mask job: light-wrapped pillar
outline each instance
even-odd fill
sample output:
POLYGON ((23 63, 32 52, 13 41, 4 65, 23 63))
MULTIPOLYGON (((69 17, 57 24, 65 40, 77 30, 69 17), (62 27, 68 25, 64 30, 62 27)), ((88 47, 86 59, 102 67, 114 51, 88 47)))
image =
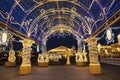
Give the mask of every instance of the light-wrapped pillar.
POLYGON ((97 44, 97 40, 99 39, 94 38, 90 38, 86 41, 88 42, 89 56, 90 62, 89 66, 89 70, 91 74, 101 74, 101 67, 98 59, 98 55, 97 44))
POLYGON ((23 46, 22 53, 22 63, 20 67, 20 74, 30 74, 31 72, 31 64, 30 60, 31 56, 31 47, 34 42, 34 41, 27 39, 25 39, 21 41, 23 46))

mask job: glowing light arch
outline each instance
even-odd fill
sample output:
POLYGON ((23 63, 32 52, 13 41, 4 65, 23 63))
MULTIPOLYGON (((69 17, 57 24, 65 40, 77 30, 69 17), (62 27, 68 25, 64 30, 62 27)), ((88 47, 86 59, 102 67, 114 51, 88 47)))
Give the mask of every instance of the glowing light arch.
POLYGON ((42 36, 42 39, 43 43, 41 44, 46 45, 47 39, 50 35, 57 31, 60 31, 62 33, 65 31, 69 32, 75 36, 78 43, 78 46, 80 42, 79 42, 83 37, 83 36, 75 31, 69 27, 62 24, 58 25, 56 26, 58 27, 54 27, 52 28, 42 36))

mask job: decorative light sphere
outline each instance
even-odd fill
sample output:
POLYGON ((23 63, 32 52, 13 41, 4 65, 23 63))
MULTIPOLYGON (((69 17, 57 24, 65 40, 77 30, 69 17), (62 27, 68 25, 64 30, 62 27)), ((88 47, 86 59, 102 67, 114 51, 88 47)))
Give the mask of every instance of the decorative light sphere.
POLYGON ((109 28, 106 32, 107 39, 110 40, 112 39, 112 32, 109 28))
POLYGON ((8 37, 6 32, 3 32, 2 35, 2 43, 6 43, 8 37))

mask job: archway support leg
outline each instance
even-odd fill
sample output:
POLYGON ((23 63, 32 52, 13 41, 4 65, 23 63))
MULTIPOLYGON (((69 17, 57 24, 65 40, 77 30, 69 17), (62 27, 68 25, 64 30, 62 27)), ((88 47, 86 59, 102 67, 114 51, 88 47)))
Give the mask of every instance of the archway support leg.
POLYGON ((99 62, 98 61, 98 55, 93 55, 95 54, 91 55, 90 56, 90 61, 89 68, 89 72, 92 74, 101 74, 101 66, 99 62))
POLYGON ((101 74, 101 66, 98 59, 98 55, 97 46, 96 47, 97 43, 97 40, 99 39, 95 38, 90 38, 86 41, 88 42, 89 56, 90 61, 89 68, 89 72, 92 74, 101 74))
POLYGON ((31 72, 31 61, 30 63, 31 53, 30 55, 31 51, 31 47, 34 42, 34 41, 27 39, 25 39, 21 41, 23 45, 22 56, 22 63, 19 70, 19 74, 30 74, 31 72))

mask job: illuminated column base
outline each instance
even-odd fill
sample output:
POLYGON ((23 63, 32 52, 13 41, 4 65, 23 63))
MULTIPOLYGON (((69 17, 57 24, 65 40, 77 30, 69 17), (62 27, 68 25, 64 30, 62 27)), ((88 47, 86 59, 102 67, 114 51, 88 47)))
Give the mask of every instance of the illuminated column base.
POLYGON ((70 65, 70 57, 67 57, 67 60, 66 65, 70 65))
POLYGON ((98 59, 98 55, 96 54, 91 54, 93 53, 89 54, 90 59, 89 70, 91 74, 101 74, 101 66, 98 59))
POLYGON ((5 66, 16 66, 16 61, 15 63, 16 58, 15 55, 15 51, 11 49, 9 52, 8 61, 9 62, 5 62, 5 66))
POLYGON ((38 57, 38 66, 43 67, 48 67, 49 63, 49 61, 48 54, 42 53, 44 54, 39 54, 38 57))
MULTIPOLYGON (((30 74, 31 72, 31 64, 30 59, 31 55, 29 54, 27 54, 23 53, 22 58, 22 63, 20 67, 19 72, 21 74, 30 74)), ((29 52, 30 50, 31 49, 26 50, 29 52)), ((24 49, 23 51, 25 51, 24 49)))
POLYGON ((101 74, 101 66, 98 62, 98 64, 89 64, 89 70, 91 74, 101 74))
POLYGON ((87 62, 76 62, 76 66, 78 67, 82 67, 87 66, 87 62))
POLYGON ((38 66, 43 67, 48 67, 49 63, 47 62, 38 62, 38 66))
POLYGON ((19 74, 30 74, 31 72, 31 65, 27 65, 29 66, 20 66, 19 74))
POLYGON ((76 66, 81 67, 87 66, 88 64, 86 55, 85 51, 84 53, 82 52, 77 52, 76 55, 76 60, 75 58, 76 62, 76 66), (83 57, 84 55, 84 59, 83 57))
POLYGON ((12 67, 12 66, 16 66, 16 62, 5 62, 5 66, 12 67))

